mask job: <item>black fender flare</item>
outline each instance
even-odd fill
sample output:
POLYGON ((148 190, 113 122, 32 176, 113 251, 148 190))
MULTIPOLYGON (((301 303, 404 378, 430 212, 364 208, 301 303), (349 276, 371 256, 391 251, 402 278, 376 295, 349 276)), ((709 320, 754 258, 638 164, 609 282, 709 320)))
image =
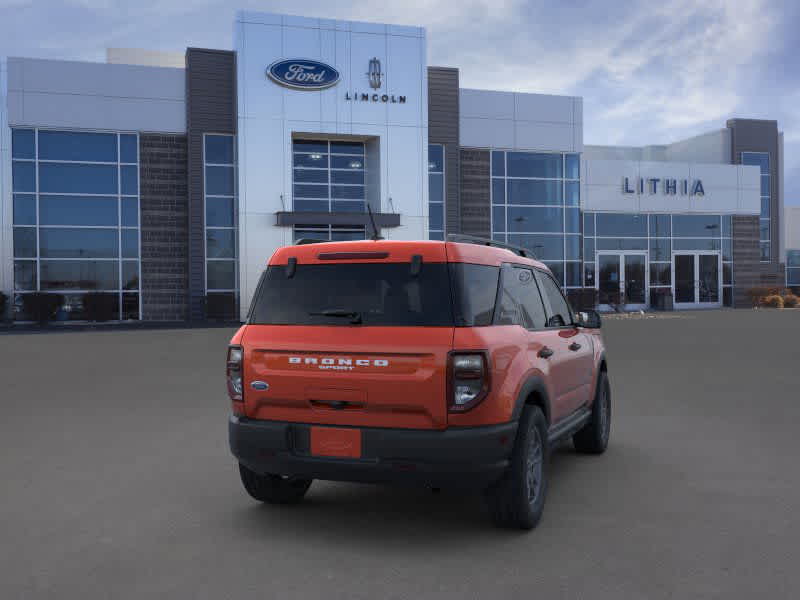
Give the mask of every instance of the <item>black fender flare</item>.
POLYGON ((544 415, 548 424, 551 424, 551 409, 549 396, 547 389, 541 376, 537 375, 533 375, 528 378, 522 386, 516 400, 512 416, 512 421, 518 421, 521 416, 522 412, 527 400, 533 392, 537 393, 542 399, 544 415))

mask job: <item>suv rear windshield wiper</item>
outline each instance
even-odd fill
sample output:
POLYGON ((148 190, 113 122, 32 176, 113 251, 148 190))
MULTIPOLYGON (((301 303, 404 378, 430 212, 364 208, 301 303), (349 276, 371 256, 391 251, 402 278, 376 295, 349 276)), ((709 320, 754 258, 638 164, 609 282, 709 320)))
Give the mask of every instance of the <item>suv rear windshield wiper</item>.
POLYGON ((353 324, 362 324, 362 318, 360 312, 343 309, 324 309, 326 310, 310 312, 308 314, 312 316, 321 316, 332 317, 351 318, 350 322, 353 324))

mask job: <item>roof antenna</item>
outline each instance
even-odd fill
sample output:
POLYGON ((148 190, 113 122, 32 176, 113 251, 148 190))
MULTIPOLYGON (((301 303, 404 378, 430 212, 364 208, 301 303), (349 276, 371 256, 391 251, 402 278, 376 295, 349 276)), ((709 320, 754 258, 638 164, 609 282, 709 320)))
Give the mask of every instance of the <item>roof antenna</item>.
POLYGON ((367 202, 367 207, 371 223, 373 230, 373 234, 369 239, 373 241, 383 240, 384 238, 379 235, 378 231, 372 211, 370 206, 367 202))

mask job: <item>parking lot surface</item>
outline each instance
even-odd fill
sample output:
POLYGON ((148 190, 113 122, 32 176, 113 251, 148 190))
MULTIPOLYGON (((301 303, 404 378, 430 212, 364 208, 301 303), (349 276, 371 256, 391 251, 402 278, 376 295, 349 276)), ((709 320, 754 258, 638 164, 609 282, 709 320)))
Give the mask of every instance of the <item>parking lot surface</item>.
POLYGON ((331 599, 382 598, 800 598, 800 465, 800 348, 800 311, 741 310, 668 314, 653 318, 607 319, 604 323, 614 401, 611 445, 603 457, 580 456, 567 447, 556 452, 551 465, 551 483, 543 522, 530 534, 494 529, 478 494, 315 482, 303 504, 287 508, 261 506, 244 494, 227 443, 228 404, 223 378, 228 329, 109 331, 0 335, 0 533, 0 598, 320 598, 331 599))

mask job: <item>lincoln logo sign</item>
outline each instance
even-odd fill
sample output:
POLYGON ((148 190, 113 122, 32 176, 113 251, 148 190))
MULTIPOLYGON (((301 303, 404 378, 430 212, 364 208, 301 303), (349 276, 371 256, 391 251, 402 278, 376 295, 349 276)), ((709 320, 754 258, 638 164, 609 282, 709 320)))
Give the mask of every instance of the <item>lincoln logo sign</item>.
POLYGON ((624 194, 632 194, 643 195, 646 189, 649 194, 655 194, 660 191, 666 195, 675 195, 679 193, 681 195, 704 196, 704 188, 701 180, 691 180, 684 179, 680 180, 669 178, 634 178, 633 181, 627 177, 623 177, 622 190, 624 194))
POLYGON ((274 62, 267 68, 267 75, 275 82, 289 88, 305 90, 317 90, 329 88, 337 84, 340 78, 339 72, 331 66, 318 61, 303 59, 288 59, 274 62))

